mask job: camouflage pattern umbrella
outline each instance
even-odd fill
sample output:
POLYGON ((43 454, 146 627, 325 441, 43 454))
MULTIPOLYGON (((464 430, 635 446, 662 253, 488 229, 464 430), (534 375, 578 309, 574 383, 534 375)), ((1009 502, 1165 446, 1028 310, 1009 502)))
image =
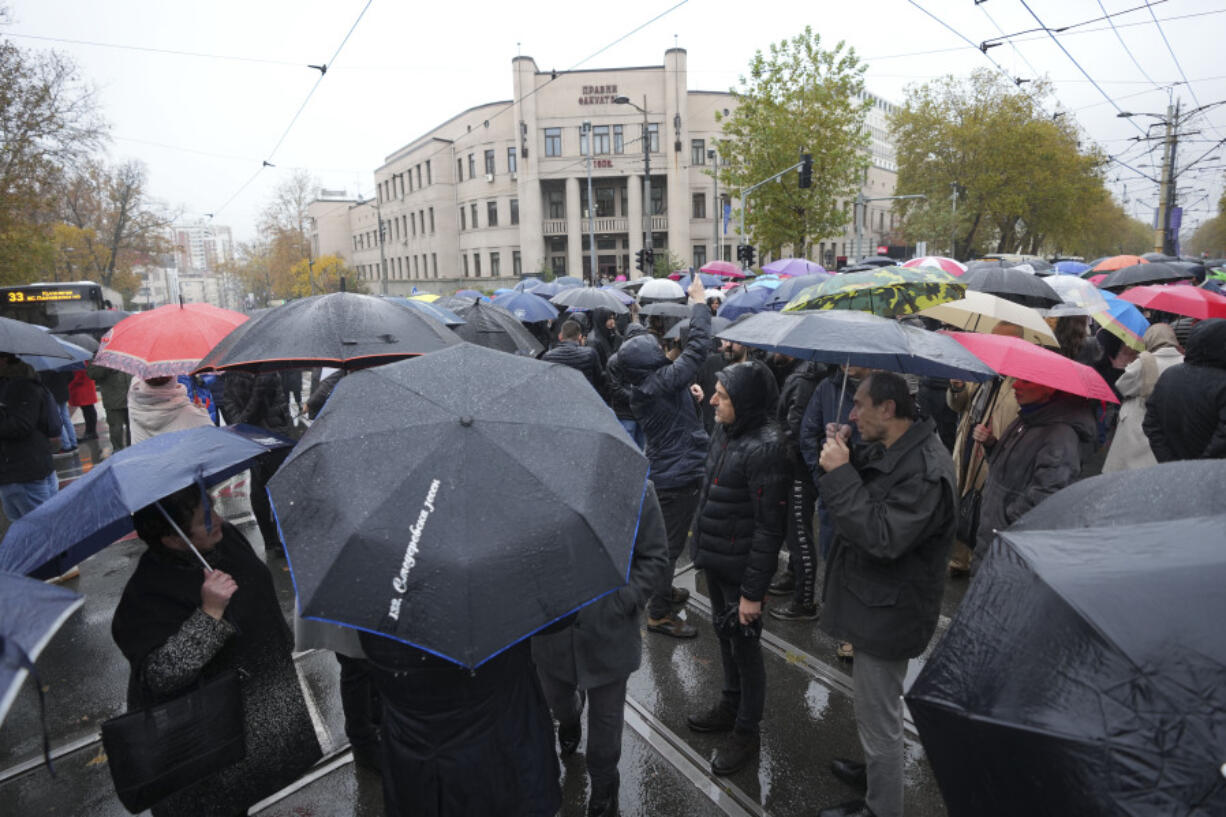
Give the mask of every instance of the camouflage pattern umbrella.
POLYGON ((824 309, 844 309, 868 312, 883 317, 892 317, 911 314, 924 309, 964 297, 966 286, 955 277, 943 271, 926 267, 908 268, 896 266, 886 266, 874 270, 836 275, 803 291, 786 306, 784 311, 794 311, 824 309))

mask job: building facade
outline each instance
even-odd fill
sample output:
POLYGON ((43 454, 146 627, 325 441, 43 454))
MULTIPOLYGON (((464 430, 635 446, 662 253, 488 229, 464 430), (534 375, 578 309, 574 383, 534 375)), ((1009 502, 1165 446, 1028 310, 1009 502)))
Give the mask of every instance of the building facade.
MULTIPOLYGON (((389 293, 454 289, 457 284, 485 289, 534 273, 608 278, 638 275, 633 264, 648 235, 656 255, 667 252, 679 266, 733 258, 740 237, 736 220, 722 217, 740 204, 719 193, 712 175, 715 141, 722 133, 716 117, 728 115, 737 103, 732 93, 688 90, 686 50, 674 47, 665 53, 663 65, 554 73, 540 70, 530 56, 512 60, 513 99, 485 104, 463 112, 392 153, 375 172, 375 195, 369 200, 348 199, 342 194, 322 195, 310 205, 312 252, 340 254, 371 291, 379 292, 385 270, 389 293)), ((896 167, 884 122, 888 104, 876 99, 870 117, 873 168, 866 175, 865 196, 891 195, 896 167)), ((820 242, 809 249, 812 257, 831 262, 847 253, 852 231, 841 241, 820 242)), ((894 223, 875 202, 868 209, 865 236, 881 234, 894 223)))

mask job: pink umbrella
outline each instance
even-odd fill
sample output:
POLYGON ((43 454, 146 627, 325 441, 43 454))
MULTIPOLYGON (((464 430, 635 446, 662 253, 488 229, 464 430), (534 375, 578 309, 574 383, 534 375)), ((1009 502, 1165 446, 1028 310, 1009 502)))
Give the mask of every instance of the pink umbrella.
POLYGON ((1009 336, 964 332, 945 332, 981 361, 1002 375, 1041 384, 1067 393, 1114 403, 1120 402, 1110 387, 1095 369, 1021 339, 1009 336))
POLYGON ((738 279, 747 277, 745 272, 738 266, 734 263, 721 260, 716 260, 708 263, 702 267, 700 271, 706 273, 725 277, 738 279))
POLYGON ((936 256, 916 257, 900 265, 907 268, 926 267, 940 269, 954 276, 960 276, 967 271, 967 266, 952 258, 936 256))
POLYGON ((1140 307, 1187 316, 1199 319, 1221 318, 1226 317, 1226 297, 1203 289, 1191 287, 1165 285, 1135 286, 1118 297, 1140 307))
POLYGON ((1088 278, 1091 282, 1097 286, 1105 279, 1108 277, 1108 273, 1102 273, 1093 275, 1088 278))
POLYGON ((622 274, 620 274, 615 277, 615 282, 623 282, 627 280, 626 276, 622 274))

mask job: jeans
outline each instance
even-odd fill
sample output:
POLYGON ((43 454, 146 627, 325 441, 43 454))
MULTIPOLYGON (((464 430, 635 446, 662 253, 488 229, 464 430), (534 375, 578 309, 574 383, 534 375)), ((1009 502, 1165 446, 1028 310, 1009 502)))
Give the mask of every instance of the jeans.
MULTIPOLYGON (((593 793, 605 794, 616 790, 619 782, 618 767, 621 751, 626 693, 626 678, 587 691, 588 727, 586 763, 593 793)), ((577 687, 554 677, 538 668, 542 688, 553 716, 562 726, 573 726, 579 723, 582 715, 583 701, 577 687)))
POLYGON ((676 562, 683 550, 699 502, 702 479, 677 489, 657 489, 657 495, 665 524, 668 544, 669 569, 662 572, 647 606, 647 615, 654 619, 662 619, 671 612, 672 584, 676 562))
POLYGON ((9 521, 13 522, 32 511, 58 492, 58 475, 54 469, 43 479, 20 483, 11 483, 0 485, 0 502, 9 521))
MULTIPOLYGON (((719 639, 724 680, 721 698, 725 707, 736 712, 736 728, 744 732, 758 733, 765 706, 765 666, 759 637, 745 636, 739 628, 735 636, 724 633, 716 623, 716 632, 719 639)), ((739 604, 741 598, 739 584, 728 582, 706 570, 707 582, 713 617, 717 617, 731 604, 739 604)))
POLYGON ((817 511, 819 527, 819 532, 818 536, 820 553, 823 560, 828 562, 834 538, 834 525, 829 513, 819 497, 817 504, 817 511))
POLYGON ((854 709, 859 736, 866 759, 868 787, 866 798, 867 805, 877 817, 903 817, 903 766, 904 756, 902 708, 903 685, 908 664, 907 659, 894 660, 878 658, 857 649, 853 671, 854 709))
POLYGON ((815 602, 817 565, 817 551, 813 534, 813 517, 816 500, 816 490, 808 476, 793 480, 789 503, 789 514, 786 541, 789 552, 789 564, 796 580, 794 600, 797 605, 810 606, 815 602))
POLYGON ((67 402, 59 403, 59 408, 62 425, 60 436, 61 444, 62 449, 71 449, 78 447, 78 441, 76 436, 75 429, 70 417, 72 409, 67 402))
POLYGON ((641 450, 645 450, 645 434, 639 425, 636 420, 619 419, 620 423, 635 443, 641 450))

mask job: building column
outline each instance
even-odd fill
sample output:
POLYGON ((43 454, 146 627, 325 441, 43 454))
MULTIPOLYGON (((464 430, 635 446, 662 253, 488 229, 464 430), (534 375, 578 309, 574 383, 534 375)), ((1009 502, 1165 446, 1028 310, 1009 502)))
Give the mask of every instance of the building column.
MULTIPOLYGON (((524 274, 535 273, 545 267, 546 257, 543 234, 543 219, 542 192, 540 182, 533 176, 527 179, 522 172, 516 189, 519 197, 520 219, 518 227, 522 269, 524 274)), ((508 256, 507 264, 511 263, 508 256)))
POLYGON ((629 240, 629 268, 626 272, 629 279, 634 279, 641 276, 635 265, 637 253, 644 248, 643 225, 644 209, 643 202, 642 175, 629 175, 627 179, 627 224, 629 240))
POLYGON ((567 177, 565 190, 567 223, 567 275, 582 278, 583 274, 582 236, 584 222, 582 218, 580 196, 580 183, 578 177, 567 177))

